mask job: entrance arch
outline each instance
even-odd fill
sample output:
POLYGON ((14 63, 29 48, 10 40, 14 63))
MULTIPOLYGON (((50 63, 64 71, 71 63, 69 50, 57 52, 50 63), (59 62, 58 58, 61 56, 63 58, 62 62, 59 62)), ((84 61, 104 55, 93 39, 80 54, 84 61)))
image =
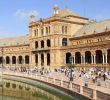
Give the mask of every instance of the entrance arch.
POLYGON ((81 64, 81 53, 80 52, 76 52, 75 55, 75 60, 76 64, 81 64))
POLYGON ((18 59, 18 63, 21 64, 22 64, 23 60, 22 62, 23 59, 22 56, 19 56, 18 59))
POLYGON ((47 56, 47 65, 50 65, 50 53, 48 53, 47 56))
POLYGON ((90 51, 86 51, 85 54, 85 63, 87 63, 91 64, 91 52, 90 51))
POLYGON ((109 63, 110 65, 110 49, 108 49, 107 52, 107 63, 109 63))
POLYGON ((41 54, 41 66, 45 65, 44 64, 44 54, 41 54))
POLYGON ((6 56, 6 64, 9 64, 10 63, 10 59, 9 56, 6 56))
POLYGON ((35 54, 35 63, 38 64, 38 54, 35 54))
POLYGON ((101 50, 97 50, 96 53, 96 64, 103 64, 103 60, 102 51, 101 50))
POLYGON ((12 56, 12 64, 16 64, 16 57, 14 56, 12 56))
POLYGON ((27 54, 25 57, 25 64, 29 64, 29 56, 27 54))
POLYGON ((66 64, 67 64, 71 63, 70 59, 71 55, 71 53, 66 53, 66 64))

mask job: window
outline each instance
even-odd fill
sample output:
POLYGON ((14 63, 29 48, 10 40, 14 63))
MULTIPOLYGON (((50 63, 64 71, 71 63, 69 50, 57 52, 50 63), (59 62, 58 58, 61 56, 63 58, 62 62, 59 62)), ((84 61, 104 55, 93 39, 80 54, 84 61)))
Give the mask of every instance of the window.
POLYGON ((46 34, 48 34, 48 27, 46 27, 46 34))
POLYGON ((51 45, 49 38, 47 41, 47 46, 50 47, 51 45))
POLYGON ((44 41, 42 39, 41 44, 41 48, 44 48, 44 41))
POLYGON ((42 37, 44 32, 43 28, 42 27, 41 32, 42 37))
POLYGON ((34 30, 34 33, 36 37, 36 30, 34 30))
POLYGON ((64 33, 64 26, 62 26, 62 33, 64 33))
POLYGON ((36 41, 35 44, 35 48, 38 48, 38 41, 36 41))
POLYGON ((65 34, 67 34, 67 26, 65 26, 65 34))
POLYGON ((67 46, 67 38, 63 38, 62 41, 62 46, 67 46))
POLYGON ((62 32, 63 34, 67 34, 67 30, 68 32, 67 27, 68 26, 62 26, 62 32))

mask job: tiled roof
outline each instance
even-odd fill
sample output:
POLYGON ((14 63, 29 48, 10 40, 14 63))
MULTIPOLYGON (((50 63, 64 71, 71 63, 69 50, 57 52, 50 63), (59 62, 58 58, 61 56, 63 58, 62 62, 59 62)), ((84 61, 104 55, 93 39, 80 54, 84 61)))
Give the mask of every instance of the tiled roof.
POLYGON ((25 36, 21 36, 13 38, 8 38, 0 39, 0 46, 12 46, 21 45, 25 45, 29 44, 29 36, 27 35, 25 36))
POLYGON ((90 23, 87 25, 85 25, 79 30, 74 34, 74 37, 78 37, 86 35, 90 35, 99 33, 107 31, 110 31, 110 20, 106 20, 104 21, 96 22, 90 23))

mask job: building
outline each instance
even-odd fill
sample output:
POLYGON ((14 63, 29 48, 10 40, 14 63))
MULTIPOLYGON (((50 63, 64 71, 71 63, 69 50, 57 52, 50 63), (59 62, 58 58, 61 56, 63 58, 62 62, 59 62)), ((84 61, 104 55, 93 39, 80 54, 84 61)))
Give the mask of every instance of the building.
POLYGON ((33 14, 30 18, 29 29, 29 34, 25 36, 18 37, 12 38, 0 39, 0 64, 4 64, 3 65, 8 67, 12 66, 21 67, 48 67, 48 66, 53 68, 54 67, 64 66, 64 65, 69 63, 76 64, 76 66, 85 67, 101 66, 102 67, 109 67, 110 61, 110 20, 100 21, 101 22, 91 21, 87 18, 81 16, 77 14, 66 8, 66 9, 59 11, 59 9, 57 5, 55 5, 54 8, 54 12, 53 16, 50 17, 45 19, 40 18, 40 20, 36 21, 35 22, 35 17, 33 14))

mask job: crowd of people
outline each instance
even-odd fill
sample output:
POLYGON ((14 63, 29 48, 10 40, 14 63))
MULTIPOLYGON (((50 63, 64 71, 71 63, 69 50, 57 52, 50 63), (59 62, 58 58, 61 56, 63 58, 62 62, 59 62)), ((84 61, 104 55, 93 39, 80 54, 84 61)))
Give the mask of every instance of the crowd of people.
MULTIPOLYGON (((25 72, 35 74, 46 75, 50 75, 50 77, 53 72, 54 72, 58 74, 58 73, 63 74, 71 81, 74 81, 75 78, 82 78, 84 82, 84 85, 87 86, 88 86, 89 82, 93 81, 91 82, 100 86, 101 81, 105 81, 109 79, 110 75, 110 71, 98 70, 99 69, 89 70, 91 69, 87 70, 74 68, 66 68, 68 67, 64 68, 55 68, 54 70, 48 67, 49 68, 45 67, 39 68, 40 67, 31 68, 21 67, 23 68, 19 67, 21 68, 15 67, 8 67, 8 70, 20 72, 25 72)), ((5 67, 4 68, 5 70, 5 67)))

